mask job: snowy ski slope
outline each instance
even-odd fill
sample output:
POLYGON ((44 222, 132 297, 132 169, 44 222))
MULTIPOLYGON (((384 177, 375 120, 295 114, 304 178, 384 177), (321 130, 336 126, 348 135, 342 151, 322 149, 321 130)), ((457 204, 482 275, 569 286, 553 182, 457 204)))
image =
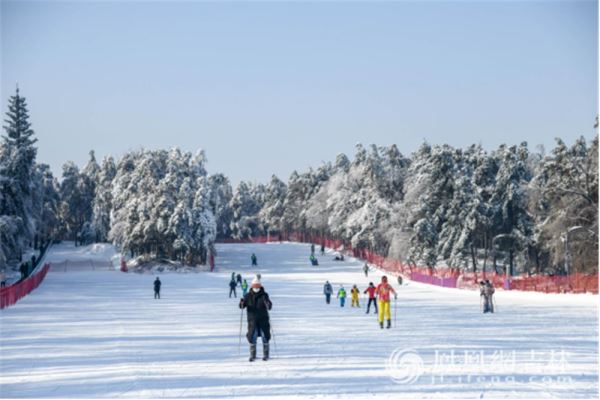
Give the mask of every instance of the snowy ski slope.
MULTIPOLYGON (((348 291, 354 283, 363 291, 369 280, 378 282, 380 273, 373 272, 365 279, 360 261, 335 262, 331 253, 319 257, 320 267, 310 267, 308 244, 240 244, 218 245, 217 273, 162 274, 162 300, 153 300, 152 283, 155 276, 113 271, 51 271, 38 289, 13 307, 1 311, 0 397, 143 398, 315 397, 360 398, 598 398, 598 318, 597 297, 584 295, 547 295, 531 293, 497 293, 498 314, 481 315, 478 293, 433 287, 410 282, 399 289, 396 327, 381 331, 373 315, 365 315, 365 309, 340 308, 336 302, 326 306, 322 293, 323 282, 329 278, 336 290, 342 282, 348 291), (241 272, 246 278, 259 271, 274 304, 271 316, 275 338, 272 348, 272 361, 249 363, 245 338, 238 356, 239 311, 236 299, 228 299, 228 281, 232 271, 241 272), (252 251, 258 255, 259 267, 253 270, 248 266, 252 251)), ((62 247, 59 254, 49 255, 55 261, 70 254, 62 247)))

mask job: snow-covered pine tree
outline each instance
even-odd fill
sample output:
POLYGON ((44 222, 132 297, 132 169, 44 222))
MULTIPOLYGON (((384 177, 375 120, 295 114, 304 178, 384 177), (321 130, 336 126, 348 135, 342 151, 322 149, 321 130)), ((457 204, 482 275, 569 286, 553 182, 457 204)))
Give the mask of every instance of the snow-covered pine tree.
POLYGON ((192 265, 206 262, 207 249, 212 248, 216 235, 216 223, 210 205, 209 189, 204 164, 204 153, 200 152, 195 155, 175 149, 152 151, 143 150, 126 154, 118 164, 112 187, 112 207, 109 238, 133 256, 141 255, 146 259, 168 257, 192 265))
POLYGON ((89 199, 86 194, 87 186, 83 179, 78 167, 72 162, 66 162, 63 166, 62 180, 60 186, 60 194, 61 200, 60 213, 63 224, 61 233, 63 237, 75 241, 76 245, 82 243, 81 233, 88 217, 88 209, 90 208, 89 199))
POLYGON ((112 186, 113 180, 116 174, 116 166, 113 158, 109 156, 103 159, 100 169, 97 175, 97 181, 92 211, 92 222, 91 220, 92 229, 96 236, 96 241, 101 242, 107 241, 110 228, 110 214, 112 207, 112 186))
POLYGON ((535 218, 535 233, 534 237, 535 247, 533 254, 537 273, 549 264, 549 271, 565 273, 565 241, 569 235, 570 271, 597 272, 598 230, 598 136, 595 136, 589 146, 583 137, 578 138, 570 149, 562 140, 557 139, 557 144, 550 154, 542 159, 529 186, 529 193, 531 205, 530 209, 535 218))
POLYGON ((232 212, 232 219, 230 227, 233 238, 243 239, 259 235, 261 231, 258 219, 258 214, 261 208, 263 199, 261 198, 264 192, 264 185, 262 189, 257 185, 241 181, 235 189, 230 205, 232 212))
POLYGON ((496 183, 493 189, 490 201, 492 209, 492 231, 495 235, 492 240, 493 250, 507 255, 508 272, 511 276, 515 273, 516 257, 519 256, 520 265, 524 265, 527 260, 526 253, 530 244, 533 233, 533 220, 528 211, 528 206, 525 194, 525 188, 533 175, 528 166, 529 153, 527 147, 527 143, 523 142, 518 146, 511 146, 501 145, 496 152, 499 162, 499 167, 496 177, 496 183))
POLYGON ((209 205, 216 219, 217 233, 217 237, 230 237, 230 226, 233 216, 230 204, 232 197, 233 197, 232 188, 228 178, 224 175, 219 173, 209 176, 208 181, 208 185, 210 189, 209 198, 210 196, 209 205))
POLYGON ((36 164, 35 174, 37 201, 37 206, 36 219, 38 220, 34 243, 39 247, 58 236, 58 229, 60 225, 60 193, 59 195, 60 186, 47 164, 36 164))
POLYGON ((411 173, 415 175, 415 187, 409 197, 412 203, 408 215, 408 220, 414 230, 411 242, 409 257, 412 261, 417 263, 421 262, 430 267, 435 267, 440 253, 444 248, 444 242, 439 243, 439 233, 446 220, 450 203, 454 195, 454 184, 456 161, 461 156, 453 148, 447 145, 430 147, 425 143, 419 150, 416 156, 417 160, 411 165, 411 173))
POLYGON ((100 168, 95 157, 95 153, 92 149, 89 153, 90 158, 88 162, 81 172, 80 182, 82 195, 85 206, 86 204, 84 219, 86 219, 79 235, 83 243, 90 243, 98 240, 98 236, 93 227, 93 207, 100 168))
POLYGON ((2 145, 0 149, 0 181, 2 197, 0 201, 0 214, 2 235, 6 238, 3 247, 4 258, 19 258, 23 248, 33 242, 37 223, 33 206, 33 194, 37 189, 33 179, 37 149, 33 146, 37 142, 29 118, 29 114, 25 97, 21 96, 18 87, 15 94, 9 98, 4 127, 6 135, 2 135, 2 145))
POLYGON ((261 209, 259 215, 262 225, 267 233, 282 231, 282 220, 284 213, 284 203, 287 192, 287 185, 276 176, 272 175, 271 180, 266 189, 264 206, 261 209))

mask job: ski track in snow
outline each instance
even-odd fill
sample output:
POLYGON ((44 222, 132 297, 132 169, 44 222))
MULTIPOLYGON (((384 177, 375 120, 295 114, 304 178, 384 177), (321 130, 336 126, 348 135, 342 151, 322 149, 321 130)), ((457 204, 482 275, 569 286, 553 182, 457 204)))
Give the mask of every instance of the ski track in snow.
MULTIPOLYGON (((161 300, 153 300, 153 276, 113 271, 50 272, 41 286, 14 306, 1 311, 0 398, 62 397, 161 398, 297 397, 381 398, 598 398, 598 296, 554 295, 497 291, 498 314, 480 314, 478 293, 408 282, 400 288, 391 280, 399 292, 396 327, 380 330, 374 315, 365 315, 365 297, 361 294, 361 308, 340 307, 335 299, 327 306, 321 291, 326 278, 331 281, 336 292, 342 282, 348 292, 355 283, 362 292, 369 281, 378 282, 381 273, 375 270, 365 279, 360 260, 333 261, 332 252, 319 257, 319 267, 309 266, 309 244, 218 244, 217 273, 162 273, 161 300), (249 280, 258 272, 274 304, 271 316, 275 337, 271 344, 272 360, 248 363, 248 343, 242 336, 242 352, 238 356, 239 299, 228 299, 228 283, 232 270, 249 280), (471 375, 448 363, 433 370, 437 351, 447 355, 453 350, 458 354, 482 352, 486 355, 516 353, 517 366, 505 368, 487 365, 471 375), (425 372, 412 383, 393 382, 385 364, 395 350, 415 350, 422 361, 425 372), (549 364, 551 353, 566 352, 566 364, 549 364), (250 253, 256 252, 260 266, 250 268, 250 253)), ((69 258, 70 252, 63 246, 51 259, 69 258)), ((258 354, 262 358, 262 347, 259 339, 258 354)), ((244 314, 243 336, 247 328, 244 314)))

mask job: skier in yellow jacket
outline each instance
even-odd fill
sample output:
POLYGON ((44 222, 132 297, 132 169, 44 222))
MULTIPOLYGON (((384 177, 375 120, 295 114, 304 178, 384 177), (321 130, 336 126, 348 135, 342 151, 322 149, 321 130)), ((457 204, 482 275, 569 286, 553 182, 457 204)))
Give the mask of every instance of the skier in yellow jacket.
POLYGON ((360 292, 356 285, 355 284, 351 290, 351 307, 360 307, 359 302, 359 296, 360 292))

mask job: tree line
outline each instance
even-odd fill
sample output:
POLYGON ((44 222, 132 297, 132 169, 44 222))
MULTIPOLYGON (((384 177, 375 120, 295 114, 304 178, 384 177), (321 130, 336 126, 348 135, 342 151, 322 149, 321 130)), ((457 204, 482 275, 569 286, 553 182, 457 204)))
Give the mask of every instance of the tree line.
POLYGON ((424 143, 410 156, 404 156, 396 146, 357 145, 353 159, 341 153, 335 160, 304 172, 293 172, 286 183, 274 175, 268 183, 239 182, 234 189, 226 175, 206 173, 204 152, 194 154, 177 150, 138 150, 127 153, 118 161, 106 156, 99 165, 92 151, 88 163, 81 170, 71 161, 64 165, 60 182, 54 178, 48 166, 35 163, 36 149, 25 100, 18 92, 10 98, 3 140, 0 145, 0 264, 16 258, 25 247, 53 238, 75 240, 78 244, 109 240, 136 257, 176 259, 191 265, 205 263, 218 238, 244 238, 290 232, 315 234, 342 240, 356 248, 365 248, 405 262, 434 268, 444 266, 472 271, 493 270, 500 272, 562 274, 576 271, 590 273, 598 271, 598 134, 588 141, 582 136, 570 145, 557 138, 554 149, 530 151, 527 144, 502 145, 490 152, 475 144, 464 149, 424 143))

